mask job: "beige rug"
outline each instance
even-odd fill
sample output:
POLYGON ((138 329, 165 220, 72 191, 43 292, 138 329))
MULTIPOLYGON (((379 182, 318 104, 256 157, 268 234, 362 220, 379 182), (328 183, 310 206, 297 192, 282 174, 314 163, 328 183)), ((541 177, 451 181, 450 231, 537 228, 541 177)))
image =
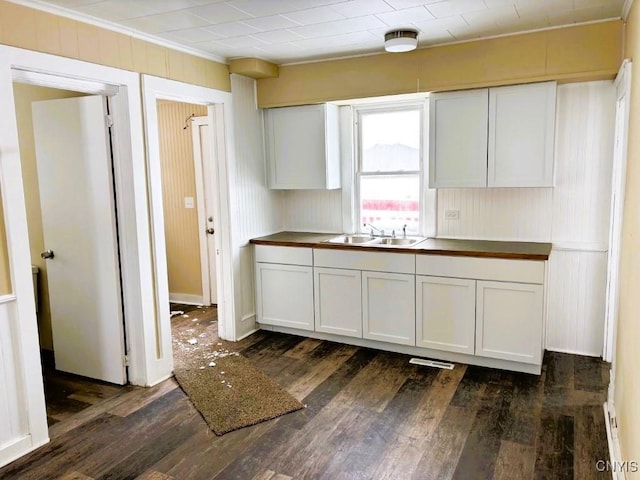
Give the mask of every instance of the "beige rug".
POLYGON ((216 358, 212 365, 202 368, 178 368, 174 373, 179 384, 216 435, 221 435, 240 428, 260 423, 303 408, 301 403, 280 387, 277 383, 254 367, 247 359, 237 354, 233 354, 220 358, 216 358))

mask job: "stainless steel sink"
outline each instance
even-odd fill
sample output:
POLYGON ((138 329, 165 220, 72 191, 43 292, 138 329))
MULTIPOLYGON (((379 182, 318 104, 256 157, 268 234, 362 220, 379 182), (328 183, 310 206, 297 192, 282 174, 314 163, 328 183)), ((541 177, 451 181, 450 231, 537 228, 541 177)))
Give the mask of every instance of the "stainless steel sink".
POLYGON ((372 242, 376 239, 368 235, 358 234, 352 234, 348 235, 342 235, 325 241, 331 243, 354 244, 364 244, 372 242))
POLYGON ((368 235, 360 234, 345 234, 327 240, 324 242, 340 244, 358 244, 364 246, 406 247, 410 247, 426 239, 425 237, 372 237, 368 235))
POLYGON ((410 246, 420 242, 425 239, 421 237, 402 237, 400 238, 380 238, 380 244, 384 245, 395 246, 410 246))

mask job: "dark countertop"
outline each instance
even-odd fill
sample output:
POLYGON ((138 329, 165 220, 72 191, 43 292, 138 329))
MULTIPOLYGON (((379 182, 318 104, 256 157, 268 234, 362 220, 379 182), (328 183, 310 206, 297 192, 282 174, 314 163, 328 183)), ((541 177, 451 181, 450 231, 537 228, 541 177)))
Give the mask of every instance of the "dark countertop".
POLYGON ((552 243, 514 242, 431 238, 410 247, 394 247, 375 245, 370 246, 354 244, 323 243, 329 239, 341 235, 341 233, 328 234, 324 233, 302 232, 282 232, 271 235, 250 239, 251 244, 350 250, 349 249, 421 254, 476 257, 536 260, 547 260, 552 248, 552 243))

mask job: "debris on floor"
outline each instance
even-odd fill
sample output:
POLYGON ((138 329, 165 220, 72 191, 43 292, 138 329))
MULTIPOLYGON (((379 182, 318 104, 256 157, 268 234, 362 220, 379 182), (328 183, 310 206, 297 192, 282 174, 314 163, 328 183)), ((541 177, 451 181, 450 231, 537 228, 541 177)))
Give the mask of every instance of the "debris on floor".
POLYGON ((188 342, 189 344, 194 345, 198 343, 198 340, 196 338, 192 338, 188 340, 188 342))
POLYGON ((184 311, 176 310, 178 311, 170 311, 170 317, 173 318, 174 316, 183 315, 184 313, 184 311))

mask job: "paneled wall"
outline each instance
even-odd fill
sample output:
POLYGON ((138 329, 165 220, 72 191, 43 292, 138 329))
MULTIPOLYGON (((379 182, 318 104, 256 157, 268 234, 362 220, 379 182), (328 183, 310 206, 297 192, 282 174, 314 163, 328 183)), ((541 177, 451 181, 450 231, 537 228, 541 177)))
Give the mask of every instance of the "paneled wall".
POLYGON ((523 189, 447 189, 438 191, 438 236, 445 237, 552 242, 554 246, 549 263, 550 276, 548 317, 546 338, 548 349, 600 356, 602 347, 611 189, 611 176, 615 106, 614 89, 610 81, 560 85, 558 89, 555 143, 555 187, 523 189), (460 220, 445 220, 445 210, 460 210, 460 220))
POLYGON ((338 232, 342 232, 342 189, 335 190, 296 190, 284 191, 284 210, 283 215, 284 229, 289 231, 338 232))
POLYGON ((27 218, 31 259, 32 264, 37 266, 40 270, 38 288, 38 320, 40 344, 43 349, 53 350, 47 269, 47 262, 40 257, 40 253, 46 249, 43 233, 41 209, 32 118, 32 102, 39 101, 84 96, 84 93, 74 92, 23 84, 13 84, 14 92, 20 152, 27 218))
POLYGON ((266 183, 263 143, 262 114, 256 104, 255 80, 234 74, 231 77, 233 101, 235 148, 235 162, 230 173, 232 198, 231 206, 233 249, 234 286, 237 293, 235 301, 236 319, 236 334, 239 339, 255 329, 254 279, 252 247, 248 243, 249 239, 282 230, 282 192, 268 189, 266 183))
POLYGON ((21 48, 82 60, 89 62, 176 80, 226 91, 230 91, 229 77, 227 65, 177 51, 122 34, 6 1, 0 0, 0 43, 21 48))
POLYGON ((479 188, 477 189, 440 189, 437 193, 437 228, 438 236, 450 238, 466 238, 500 240, 523 240, 545 242, 550 242, 552 225, 551 219, 553 188, 479 188), (455 210, 459 212, 459 220, 449 220, 444 217, 447 210, 455 210))
POLYGON ((200 250, 198 230, 198 213, 197 209, 194 158, 191 121, 187 120, 190 115, 201 116, 207 115, 207 110, 205 106, 168 101, 158 101, 159 140, 162 182, 168 276, 170 297, 177 301, 197 301, 197 297, 202 297, 202 284, 200 250), (194 208, 185 208, 185 201, 187 197, 194 199, 194 208))
POLYGON ((0 296, 0 353, 0 390, 2 394, 0 398, 0 465, 4 464, 24 446, 20 445, 13 454, 11 444, 15 442, 21 443, 28 439, 28 429, 26 412, 23 406, 25 401, 20 397, 23 390, 22 380, 15 374, 21 370, 15 366, 19 358, 16 354, 18 323, 15 298, 11 296, 0 296))

